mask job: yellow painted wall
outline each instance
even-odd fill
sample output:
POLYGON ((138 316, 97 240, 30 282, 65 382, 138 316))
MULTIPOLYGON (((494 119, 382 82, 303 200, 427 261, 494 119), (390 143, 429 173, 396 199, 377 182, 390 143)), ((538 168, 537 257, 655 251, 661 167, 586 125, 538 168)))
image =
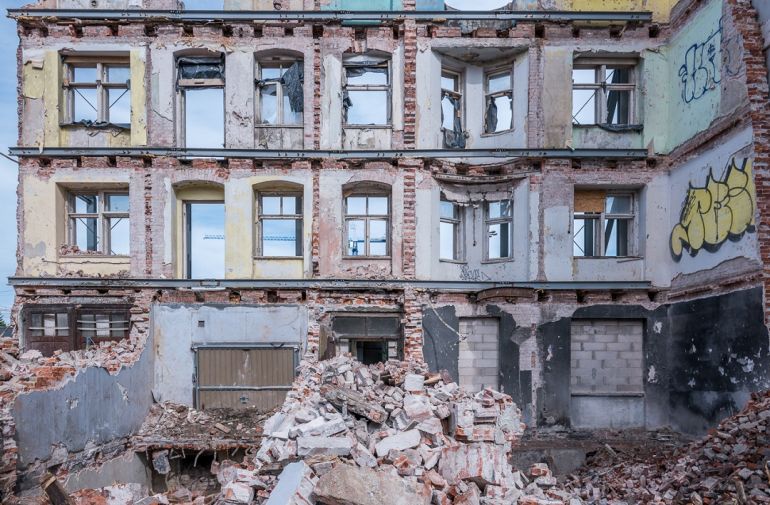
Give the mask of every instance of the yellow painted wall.
POLYGON ((559 0, 560 8, 566 10, 591 11, 651 11, 653 14, 653 19, 658 22, 664 22, 668 21, 671 9, 678 0, 559 0))

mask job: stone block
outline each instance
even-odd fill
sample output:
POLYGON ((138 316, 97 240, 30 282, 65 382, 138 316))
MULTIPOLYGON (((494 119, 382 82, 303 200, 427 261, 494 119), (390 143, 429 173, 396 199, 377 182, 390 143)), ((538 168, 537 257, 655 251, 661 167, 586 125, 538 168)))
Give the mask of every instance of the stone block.
POLYGON ((300 437, 297 439, 299 456, 313 456, 317 455, 332 456, 346 456, 350 454, 352 446, 351 440, 345 437, 308 436, 310 437, 300 437))
POLYGON ((376 505, 430 505, 431 493, 429 486, 419 483, 413 479, 405 479, 391 473, 339 464, 319 479, 314 491, 314 495, 318 503, 323 504, 376 505))

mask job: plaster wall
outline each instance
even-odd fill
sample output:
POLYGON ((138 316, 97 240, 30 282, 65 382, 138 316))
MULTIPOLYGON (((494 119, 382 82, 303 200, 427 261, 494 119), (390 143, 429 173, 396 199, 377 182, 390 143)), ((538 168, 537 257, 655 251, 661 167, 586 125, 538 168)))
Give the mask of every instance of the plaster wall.
POLYGON ((196 345, 213 344, 287 344, 300 346, 300 355, 304 354, 307 341, 308 313, 306 307, 289 305, 250 306, 157 304, 152 308, 155 361, 153 395, 157 401, 169 401, 191 406, 193 401, 194 354, 192 347, 196 345))

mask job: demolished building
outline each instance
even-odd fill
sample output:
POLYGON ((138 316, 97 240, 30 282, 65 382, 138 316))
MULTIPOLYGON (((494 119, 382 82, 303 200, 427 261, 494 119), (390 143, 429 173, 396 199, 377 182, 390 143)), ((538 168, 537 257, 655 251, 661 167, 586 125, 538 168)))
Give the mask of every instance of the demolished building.
POLYGON ((18 270, 13 278, 15 337, 3 340, 1 496, 37 489, 43 472, 72 473, 97 460, 102 473, 72 480, 72 489, 110 480, 110 472, 133 472, 135 480, 148 480, 149 462, 132 454, 181 447, 189 451, 242 449, 247 442, 230 437, 216 448, 205 442, 151 439, 131 445, 154 403, 170 402, 200 409, 255 407, 264 412, 282 404, 301 359, 313 361, 349 353, 366 364, 395 359, 414 360, 447 374, 470 392, 492 387, 510 395, 530 428, 649 429, 667 427, 699 434, 744 406, 752 393, 770 387, 769 331, 770 241, 767 232, 769 182, 767 45, 770 14, 765 3, 746 0, 516 0, 495 11, 465 11, 431 0, 389 2, 224 0, 219 11, 191 10, 175 0, 44 0, 8 12, 18 25, 18 147, 18 270))

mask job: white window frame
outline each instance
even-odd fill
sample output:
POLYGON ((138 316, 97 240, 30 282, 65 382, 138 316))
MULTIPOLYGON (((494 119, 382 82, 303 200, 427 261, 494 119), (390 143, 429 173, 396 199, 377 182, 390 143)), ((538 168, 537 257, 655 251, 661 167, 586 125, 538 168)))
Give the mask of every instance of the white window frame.
POLYGON ((514 212, 512 199, 504 198, 494 200, 484 201, 484 222, 483 231, 484 235, 483 239, 484 259, 484 263, 504 262, 513 260, 513 216, 514 212), (503 223, 509 223, 509 230, 508 247, 509 255, 505 257, 495 258, 490 258, 489 243, 489 230, 490 226, 503 223), (510 215, 494 218, 490 218, 489 214, 490 204, 505 201, 510 203, 510 215))
MULTIPOLYGON (((463 132, 465 131, 465 114, 464 110, 465 104, 463 91, 464 87, 463 72, 447 67, 442 67, 441 72, 441 91, 440 104, 443 99, 445 94, 451 95, 455 99, 459 100, 460 105, 458 109, 460 117, 460 121, 463 132), (457 85, 457 90, 451 90, 443 87, 443 79, 445 75, 451 77, 457 85)), ((444 125, 444 119, 442 115, 441 120, 441 131, 447 130, 444 125)), ((439 107, 442 114, 443 114, 443 108, 439 107)))
POLYGON ((301 192, 293 191, 267 191, 256 193, 257 218, 256 223, 256 258, 273 259, 289 258, 294 259, 302 257, 304 249, 302 229, 304 231, 303 196, 301 192), (293 256, 266 256, 263 252, 263 219, 276 220, 290 220, 295 222, 295 227, 301 232, 297 234, 295 249, 299 253, 293 256), (293 197, 297 198, 297 205, 300 210, 300 214, 283 214, 283 200, 281 199, 281 214, 263 214, 263 197, 293 197))
POLYGON ((606 94, 611 91, 629 91, 629 117, 627 123, 618 123, 617 126, 626 126, 638 124, 637 111, 637 92, 638 61, 630 58, 614 58, 600 59, 578 58, 573 63, 573 70, 582 69, 593 69, 595 73, 594 83, 572 83, 572 97, 574 101, 574 90, 594 90, 595 123, 577 123, 574 113, 572 117, 572 126, 589 126, 606 125, 607 115, 606 94), (605 82, 607 78, 607 67, 623 68, 629 70, 629 84, 616 84, 605 82))
POLYGON ((349 123, 347 117, 347 111, 343 105, 342 113, 343 127, 366 128, 392 128, 392 71, 391 60, 389 59, 384 61, 363 65, 359 62, 353 61, 343 63, 343 91, 346 93, 352 91, 386 91, 386 124, 365 124, 349 123), (380 67, 386 68, 387 84, 383 85, 352 85, 347 82, 347 69, 361 66, 380 67))
POLYGON ((130 232, 130 206, 128 211, 108 211, 106 205, 107 199, 111 196, 129 196, 128 190, 116 190, 88 191, 69 190, 67 194, 67 210, 66 215, 67 243, 71 246, 77 246, 75 222, 79 219, 97 219, 97 251, 85 250, 80 252, 118 257, 127 257, 131 255, 112 254, 110 243, 110 219, 128 219, 130 232), (75 200, 78 195, 98 196, 97 211, 92 213, 81 213, 75 212, 75 200))
POLYGON ((445 198, 441 198, 440 203, 448 203, 452 205, 455 211, 455 218, 449 218, 442 215, 440 205, 439 210, 440 223, 447 223, 453 225, 454 243, 454 258, 445 258, 441 256, 441 226, 439 226, 439 261, 446 262, 465 263, 465 257, 464 255, 465 249, 463 241, 464 233, 464 208, 457 203, 449 200, 445 198))
MULTIPOLYGON (((262 89, 259 85, 255 86, 255 102, 256 106, 255 123, 256 127, 261 128, 304 128, 304 111, 299 113, 300 117, 299 122, 295 123, 285 123, 283 106, 284 98, 284 85, 279 81, 269 84, 276 86, 276 109, 277 123, 262 123, 262 89)), ((302 58, 280 57, 257 60, 255 72, 258 81, 262 81, 262 70, 265 68, 281 68, 284 72, 295 63, 303 64, 302 58)))
MULTIPOLYGON (((75 99, 80 89, 96 89, 96 104, 90 104, 95 108, 98 123, 110 123, 109 111, 110 107, 125 94, 129 94, 129 106, 131 107, 130 98, 130 78, 124 82, 108 82, 108 67, 123 67, 127 69, 130 77, 130 61, 128 57, 114 56, 92 56, 62 55, 63 75, 62 89, 65 106, 64 114, 65 118, 64 124, 78 124, 75 115, 75 99), (92 82, 75 82, 75 68, 88 68, 96 66, 96 80, 92 82), (109 90, 126 90, 110 105, 109 90)), ((130 123, 114 123, 118 126, 130 127, 130 123)), ((83 96, 83 100, 88 100, 83 96)))
POLYGON ((573 242, 573 258, 625 258, 637 256, 637 249, 636 236, 638 210, 637 197, 636 193, 629 191, 607 191, 606 194, 602 212, 598 213, 584 212, 573 212, 572 228, 573 242), (607 256, 604 241, 604 237, 607 221, 611 219, 622 219, 628 221, 628 234, 627 255, 619 255, 607 256), (591 219, 598 220, 598 226, 595 226, 594 235, 594 244, 598 244, 599 255, 586 255, 578 256, 574 255, 574 243, 577 220, 586 220, 591 219), (606 213, 606 200, 610 197, 630 197, 631 201, 631 213, 606 213))
POLYGON ((484 72, 484 90, 485 94, 484 101, 484 110, 482 130, 485 136, 497 135, 514 130, 514 105, 513 101, 514 79, 512 66, 508 65, 507 66, 490 69, 484 72), (492 132, 486 131, 487 123, 487 113, 490 100, 502 96, 510 96, 511 104, 511 122, 508 128, 501 130, 492 132), (510 87, 500 91, 492 92, 489 91, 489 82, 492 77, 496 77, 502 75, 507 75, 510 79, 509 83, 510 87))

